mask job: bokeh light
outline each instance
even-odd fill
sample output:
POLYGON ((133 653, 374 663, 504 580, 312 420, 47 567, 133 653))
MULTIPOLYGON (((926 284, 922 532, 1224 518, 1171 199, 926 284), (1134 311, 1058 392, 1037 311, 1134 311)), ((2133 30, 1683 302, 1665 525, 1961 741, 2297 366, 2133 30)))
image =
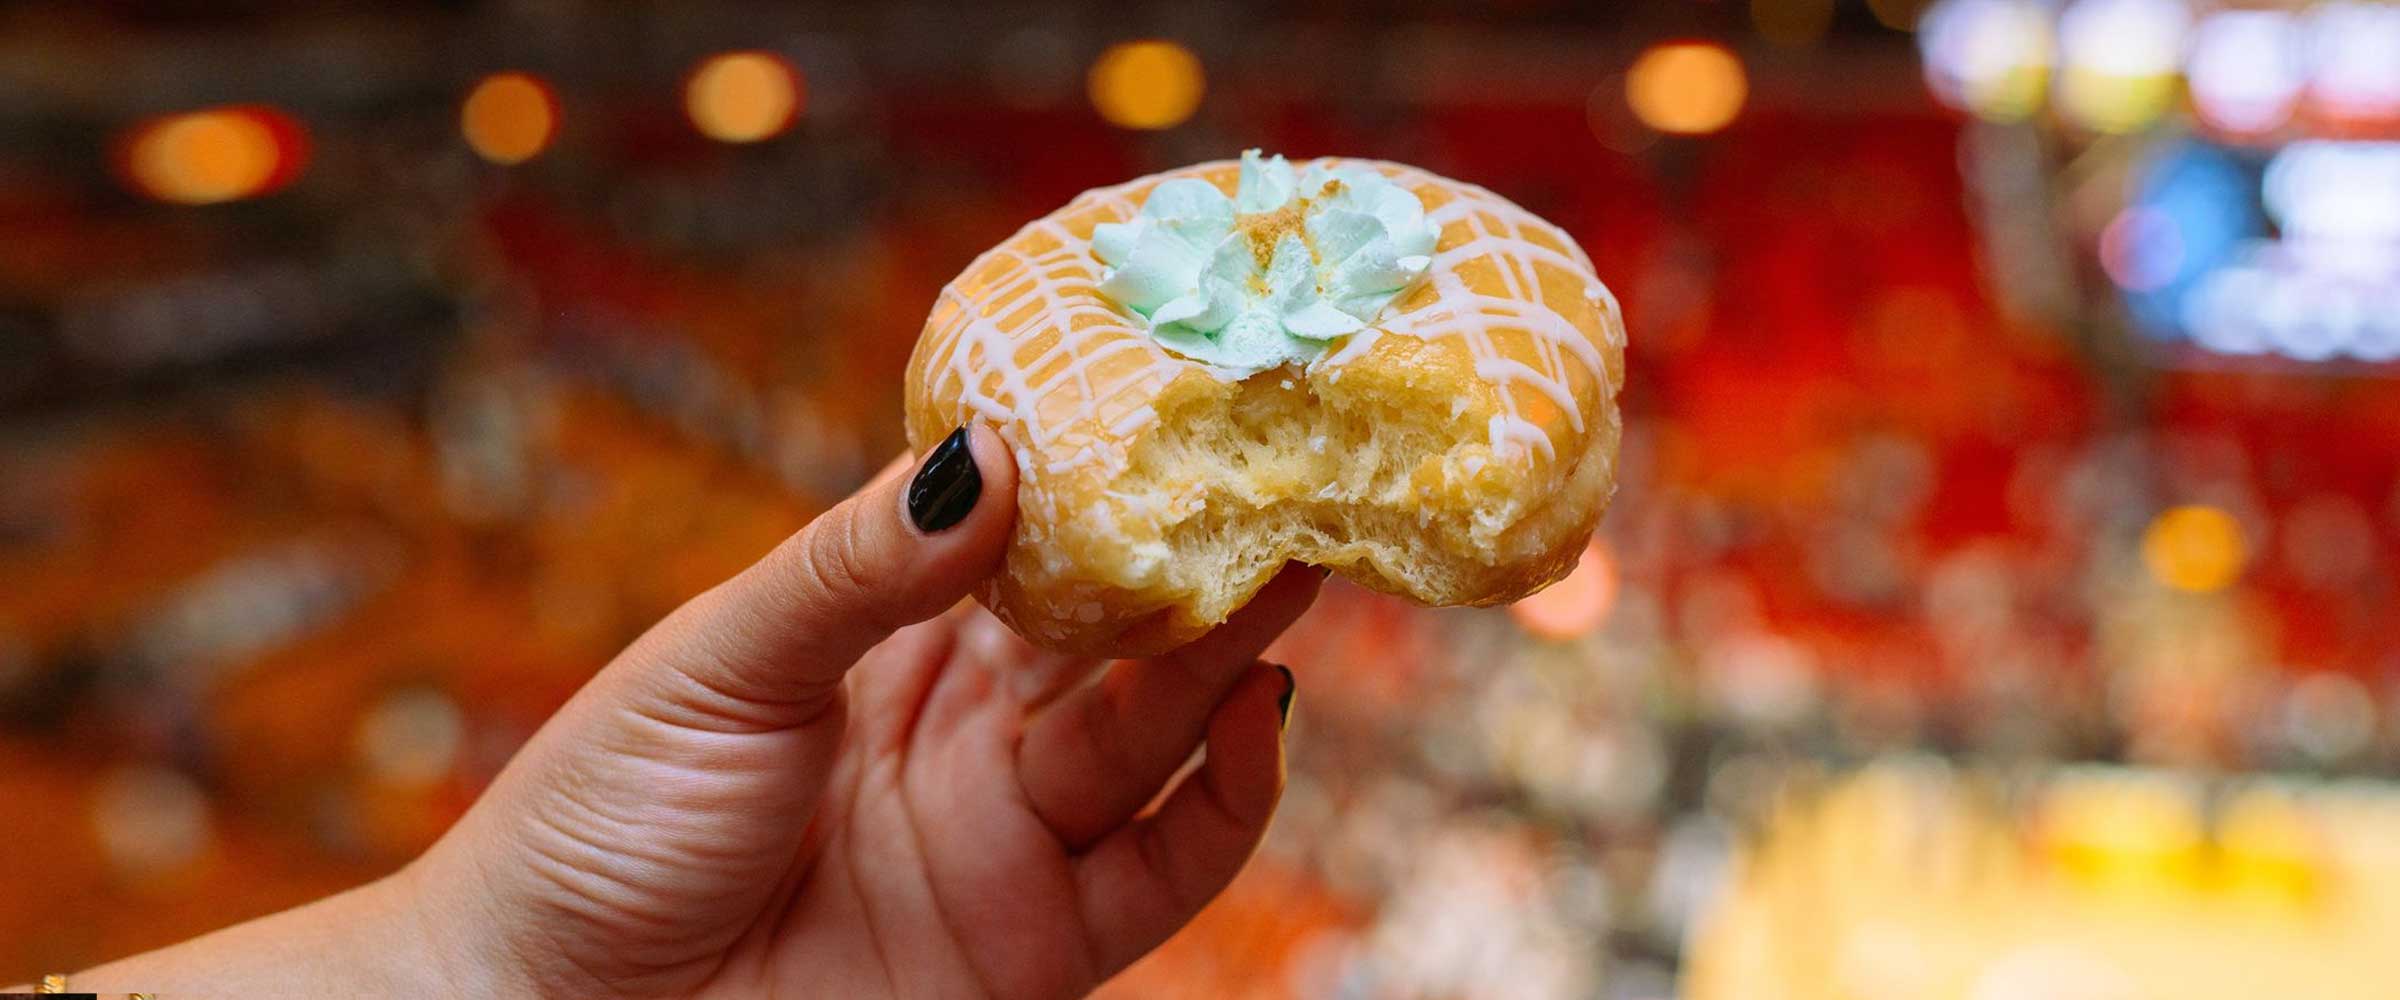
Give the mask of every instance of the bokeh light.
POLYGON ((2300 33, 2293 17, 2284 11, 2231 9, 2215 13, 2202 20, 2194 31, 2186 71, 2194 109, 2205 122, 2219 129, 2240 135, 2270 131, 2287 121, 2305 83, 2304 68, 2300 60, 2300 33))
POLYGON ((2308 60, 2313 69, 2308 96, 2317 111, 2330 120, 2352 124, 2387 123, 2400 118, 2400 5, 2344 1, 2322 4, 2312 11, 2307 43, 2308 60))
POLYGON ((2277 151, 2267 164, 2261 186, 2261 199, 2280 227, 2287 247, 2332 271, 2373 279, 2400 268, 2400 144, 2309 140, 2291 144, 2277 151))
POLYGON ((2174 218, 2162 210, 2138 205, 2125 209, 2105 227, 2100 237, 2099 254, 2102 267, 2116 285, 2128 292, 2147 292, 2162 288, 2177 278, 2184 268, 2186 252, 2179 225, 2174 218))
POLYGON ((137 126, 122 145, 122 168, 136 191, 163 201, 192 205, 214 204, 259 196, 284 186, 297 176, 306 158, 305 134, 294 120, 280 112, 257 106, 231 106, 175 114, 137 126))
POLYGON ((2028 0, 1952 0, 1928 12, 1918 37, 1927 80, 1936 97, 1948 105, 1993 121, 2010 122, 2024 120, 2042 107, 2053 57, 2052 31, 2048 12, 2028 0))
POLYGON ((2202 593, 2222 590, 2241 576, 2249 557, 2249 548, 2239 521, 2223 509, 2200 504, 2174 507, 2157 516, 2144 533, 2141 549, 2143 560, 2152 578, 2161 584, 2180 591, 2202 593))
POLYGON ((1129 129, 1162 130, 1182 124, 1196 112, 1206 92, 1205 74, 1198 57, 1188 49, 1168 40, 1144 40, 1117 44, 1107 49, 1095 60, 1088 77, 1089 96, 1096 111, 1109 123, 1129 129))
POLYGON ((2122 135, 2151 124, 2175 102, 2190 13, 2179 0, 2082 0, 2062 13, 2058 27, 2061 65, 2058 100, 2063 113, 2076 124, 2096 132, 2122 135))
POLYGON ((1619 584, 1615 561, 1602 541, 1595 538, 1586 548, 1574 569, 1561 581, 1510 606, 1510 613, 1527 632, 1554 641, 1568 641, 1590 634, 1604 624, 1614 606, 1619 584))
POLYGON ((1747 97, 1747 78, 1740 60, 1723 46, 1705 42, 1662 43, 1643 52, 1629 68, 1626 91, 1628 105, 1646 125, 1663 132, 1691 135, 1711 134, 1728 126, 1739 113, 1747 97))
POLYGON ((719 53, 704 60, 695 68, 685 87, 685 110, 694 127, 706 137, 727 143, 751 143, 774 137, 788 129, 804 108, 805 91, 801 75, 786 60, 765 51, 719 53))
POLYGON ((559 120, 559 105, 551 88, 539 78, 523 72, 494 73, 477 82, 460 108, 460 130, 471 149, 482 159, 502 166, 524 163, 543 152, 555 137, 559 120))

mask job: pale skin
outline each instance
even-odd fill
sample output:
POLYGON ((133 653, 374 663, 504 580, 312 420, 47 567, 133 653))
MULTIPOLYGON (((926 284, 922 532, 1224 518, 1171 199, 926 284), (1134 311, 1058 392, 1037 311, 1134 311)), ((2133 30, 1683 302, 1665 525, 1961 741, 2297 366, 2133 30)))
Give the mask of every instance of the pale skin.
POLYGON ((454 829, 404 870, 362 888, 193 940, 70 975, 76 992, 240 995, 701 996, 1049 998, 1082 995, 1167 939, 1233 878, 1262 837, 1283 785, 1282 726, 1289 676, 1256 658, 1314 599, 1320 574, 1288 569, 1231 621, 1189 647, 1150 661, 1099 664, 1033 650, 963 596, 997 570, 1014 521, 1015 466, 998 435, 977 428, 970 445, 984 485, 963 521, 928 535, 910 520, 902 498, 912 467, 900 463, 743 572, 685 604, 619 655, 537 732, 454 829), (1197 751, 1199 767, 1173 782, 1197 751))

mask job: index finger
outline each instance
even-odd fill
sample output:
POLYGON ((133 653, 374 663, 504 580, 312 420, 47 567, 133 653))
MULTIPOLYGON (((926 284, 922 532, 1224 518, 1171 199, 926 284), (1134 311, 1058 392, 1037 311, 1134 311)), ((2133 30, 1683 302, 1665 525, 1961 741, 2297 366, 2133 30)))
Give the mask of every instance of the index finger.
POLYGON ((1225 623, 1193 643, 1150 661, 1118 661, 1097 684, 1069 692, 1030 719, 1018 748, 1018 771, 1030 805, 1070 849, 1081 850, 1133 818, 1197 749, 1213 712, 1261 653, 1311 606, 1323 579, 1319 570, 1295 565, 1278 574, 1253 601, 1225 623))

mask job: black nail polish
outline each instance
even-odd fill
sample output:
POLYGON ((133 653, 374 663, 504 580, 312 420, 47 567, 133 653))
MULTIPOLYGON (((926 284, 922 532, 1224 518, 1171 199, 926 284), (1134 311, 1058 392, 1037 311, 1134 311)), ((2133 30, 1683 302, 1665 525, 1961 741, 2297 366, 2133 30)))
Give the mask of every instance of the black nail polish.
POLYGON ((1279 720, 1279 728, 1288 728, 1291 708, 1296 694, 1296 680, 1289 668, 1280 664, 1275 664, 1276 669, 1282 674, 1285 684, 1284 691, 1278 698, 1279 720))
POLYGON ((910 518, 920 531, 930 534, 950 528, 965 518, 979 499, 982 481, 969 445, 969 431, 962 426, 944 439, 930 454, 907 488, 906 502, 910 518))

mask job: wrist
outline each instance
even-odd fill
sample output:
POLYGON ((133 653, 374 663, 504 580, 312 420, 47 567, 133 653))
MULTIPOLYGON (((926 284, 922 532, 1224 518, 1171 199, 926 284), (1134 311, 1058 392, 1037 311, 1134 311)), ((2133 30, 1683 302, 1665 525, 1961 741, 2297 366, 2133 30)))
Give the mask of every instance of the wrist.
POLYGON ((404 982, 412 993, 422 988, 428 995, 479 996, 542 996, 532 970, 509 945, 509 928, 500 925, 492 913, 491 884, 478 873, 461 869, 461 859, 447 855, 438 847, 376 884, 382 921, 413 968, 404 982))
POLYGON ((336 995, 433 995, 462 992, 497 996, 446 952, 444 940, 428 931, 441 918, 425 912, 415 877, 405 872, 312 903, 219 931, 164 949, 125 958, 71 974, 70 983, 77 993, 165 993, 232 996, 245 993, 336 995))

